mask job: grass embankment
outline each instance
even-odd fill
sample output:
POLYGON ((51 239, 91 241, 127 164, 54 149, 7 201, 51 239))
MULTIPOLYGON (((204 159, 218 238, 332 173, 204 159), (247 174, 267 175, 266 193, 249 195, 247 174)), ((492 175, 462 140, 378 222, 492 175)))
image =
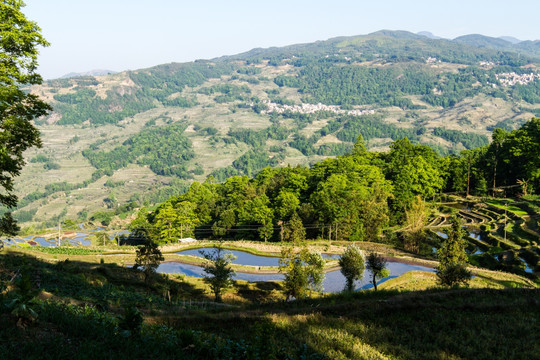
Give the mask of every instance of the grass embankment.
POLYGON ((498 358, 533 359, 540 353, 540 291, 527 279, 511 274, 481 270, 476 271, 470 289, 451 290, 436 288, 435 275, 423 272, 411 272, 381 284, 379 292, 365 291, 352 294, 325 295, 314 299, 285 302, 279 282, 248 283, 238 281, 224 296, 225 305, 214 305, 208 287, 199 279, 176 276, 155 275, 151 283, 144 282, 140 272, 112 264, 99 264, 81 261, 60 261, 55 264, 11 251, 0 255, 0 276, 9 283, 0 308, 0 355, 1 359, 20 358, 172 358, 203 359, 221 358, 250 359, 322 359, 384 359, 389 358, 422 359, 461 358, 488 359, 498 358), (39 315, 37 321, 18 328, 17 319, 6 306, 19 290, 9 280, 20 272, 29 272, 31 280, 40 285, 40 294, 29 304, 39 315), (122 326, 125 306, 134 305, 143 313, 145 321, 140 335, 127 333, 122 326), (530 289, 508 289, 525 286, 530 289))

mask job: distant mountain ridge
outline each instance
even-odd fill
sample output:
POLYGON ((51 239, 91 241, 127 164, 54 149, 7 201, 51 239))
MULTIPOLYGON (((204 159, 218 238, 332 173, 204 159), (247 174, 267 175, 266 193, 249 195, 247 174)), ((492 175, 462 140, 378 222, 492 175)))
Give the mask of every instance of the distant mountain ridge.
POLYGON ((422 31, 417 33, 417 35, 420 35, 425 36, 431 39, 442 39, 442 37, 437 36, 432 33, 428 31, 422 31))
POLYGON ((511 36, 501 36, 498 38, 509 42, 513 44, 517 44, 521 42, 523 41, 511 36))
POLYGON ((63 79, 68 78, 80 77, 89 76, 98 76, 109 75, 119 73, 116 71, 100 69, 94 69, 96 70, 92 70, 84 72, 71 72, 60 77, 61 78, 63 79))

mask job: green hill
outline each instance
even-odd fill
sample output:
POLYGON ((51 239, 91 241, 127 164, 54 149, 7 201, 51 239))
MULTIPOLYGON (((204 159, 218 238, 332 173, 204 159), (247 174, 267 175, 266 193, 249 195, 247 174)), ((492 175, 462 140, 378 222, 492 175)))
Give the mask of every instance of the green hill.
POLYGON ((526 55, 518 46, 534 47, 534 43, 523 42, 504 49, 492 49, 474 41, 467 43, 427 37, 406 32, 384 30, 369 35, 339 38, 278 48, 256 49, 237 55, 180 64, 175 63, 103 76, 51 80, 30 90, 46 99, 55 109, 51 115, 37 121, 42 134, 44 147, 27 153, 28 164, 19 180, 17 191, 21 200, 16 216, 28 225, 52 225, 65 218, 83 220, 106 207, 123 215, 126 204, 152 204, 184 191, 192 180, 201 181, 211 174, 220 181, 228 176, 246 174, 252 176, 265 166, 308 165, 327 157, 348 153, 357 135, 362 134, 371 150, 386 150, 391 141, 405 136, 415 143, 427 144, 443 154, 487 144, 494 128, 515 129, 540 111, 540 80, 537 76, 539 61, 532 50, 526 55))

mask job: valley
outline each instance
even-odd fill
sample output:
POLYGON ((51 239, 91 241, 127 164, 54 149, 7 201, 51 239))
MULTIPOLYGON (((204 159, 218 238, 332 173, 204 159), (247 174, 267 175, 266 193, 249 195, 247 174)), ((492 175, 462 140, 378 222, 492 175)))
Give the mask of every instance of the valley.
POLYGON ((253 51, 235 56, 191 63, 162 65, 152 68, 103 76, 51 80, 31 90, 54 106, 54 113, 37 122, 45 145, 24 154, 28 162, 17 185, 17 193, 22 200, 15 216, 27 226, 49 226, 65 219, 87 221, 95 212, 111 210, 110 194, 117 206, 136 201, 138 206, 164 201, 169 195, 182 193, 193 180, 202 181, 210 174, 222 182, 227 176, 245 174, 252 176, 266 166, 309 165, 330 156, 342 155, 350 150, 358 135, 362 134, 371 151, 386 151, 393 140, 407 136, 412 142, 427 144, 444 154, 487 144, 494 128, 514 129, 540 112, 536 96, 539 79, 522 84, 502 81, 511 73, 525 77, 536 69, 536 58, 521 57, 443 40, 437 41, 404 32, 379 32, 369 35, 287 47, 253 51), (112 168, 97 167, 88 155, 115 156, 111 151, 141 134, 150 133, 155 129, 176 124, 183 126, 187 146, 195 156, 178 162, 171 154, 158 154, 152 149, 147 150, 151 157, 175 167, 175 171, 151 169, 140 156, 112 168), (318 76, 351 83, 334 95, 333 82, 312 82, 318 76), (372 83, 366 80, 367 73, 375 77, 372 83), (37 156, 43 156, 41 162, 33 162, 37 156), (395 84, 387 81, 392 78, 399 79, 395 84), (108 180, 115 188, 104 186, 108 180), (401 57, 405 50, 410 58, 401 57))
POLYGON ((540 50, 538 42, 470 35, 450 40, 402 31, 386 31, 268 49, 257 48, 242 54, 121 72, 83 73, 42 82, 36 77, 3 86, 0 93, 2 187, 0 215, 0 358, 5 359, 31 358, 282 359, 533 359, 539 355, 540 300, 540 50), (18 83, 34 84, 20 90, 18 83))

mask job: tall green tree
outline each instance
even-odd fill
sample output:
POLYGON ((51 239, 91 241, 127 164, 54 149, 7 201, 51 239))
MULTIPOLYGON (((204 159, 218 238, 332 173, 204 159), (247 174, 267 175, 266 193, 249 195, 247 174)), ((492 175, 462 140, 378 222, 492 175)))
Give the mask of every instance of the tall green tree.
POLYGON ((404 239, 404 249, 417 253, 420 251, 421 243, 425 236, 425 231, 424 229, 427 224, 428 214, 428 210, 425 202, 418 195, 413 203, 412 203, 410 208, 406 210, 406 220, 403 233, 404 239))
POLYGON ((178 214, 170 202, 167 202, 159 208, 157 213, 155 217, 156 223, 156 227, 158 230, 161 241, 166 242, 171 242, 180 235, 179 229, 177 228, 178 214))
MULTIPOLYGON (((13 194, 14 178, 19 175, 25 162, 23 156, 24 151, 32 146, 41 147, 39 132, 31 122, 35 118, 45 115, 52 108, 35 95, 22 90, 22 86, 40 84, 42 80, 41 76, 36 73, 37 63, 38 47, 49 45, 40 33, 40 29, 36 23, 28 20, 22 11, 24 4, 21 0, 2 0, 0 4, 0 186, 1 190, 0 199, 0 205, 8 209, 13 209, 17 203, 17 197, 13 194)), ((15 235, 19 228, 9 211, 0 216, 0 235, 15 235)))
POLYGON ((269 206, 269 198, 264 194, 248 201, 244 207, 239 212, 239 220, 247 225, 253 225, 258 226, 257 230, 260 237, 266 242, 273 234, 273 226, 272 222, 273 218, 273 211, 269 206))
POLYGON ((353 244, 348 246, 344 253, 340 256, 339 263, 341 272, 344 276, 346 280, 345 291, 354 291, 354 282, 362 278, 364 273, 365 265, 365 261, 363 253, 357 246, 353 244))
POLYGON ((110 237, 108 233, 104 231, 99 231, 101 232, 97 232, 94 234, 96 241, 96 243, 99 245, 105 246, 106 244, 106 243, 110 241, 110 237))
POLYGON ((403 138, 394 142, 387 157, 386 166, 386 177, 393 182, 394 188, 394 199, 392 202, 393 209, 398 218, 402 218, 404 214, 404 210, 410 207, 416 196, 419 195, 423 198, 430 198, 440 191, 443 185, 443 179, 439 166, 437 154, 430 148, 424 145, 413 145, 407 138, 403 138))
POLYGON ((300 244, 305 240, 306 236, 306 232, 301 219, 299 215, 295 212, 294 212, 289 222, 286 226, 285 233, 285 239, 295 244, 300 244))
POLYGON ((189 201, 181 201, 175 205, 176 214, 176 218, 175 225, 179 232, 180 238, 193 235, 193 228, 198 225, 199 219, 196 213, 196 204, 189 201))
POLYGON ((281 256, 279 262, 279 271, 284 274, 283 286, 285 295, 289 298, 293 298, 298 299, 306 297, 309 291, 322 291, 322 286, 324 279, 324 266, 325 262, 320 253, 310 252, 305 248, 296 253, 292 247, 282 248, 281 256))
POLYGON ((459 218, 454 214, 450 219, 451 228, 445 230, 447 237, 443 242, 441 248, 437 251, 439 263, 436 272, 440 284, 447 286, 453 286, 461 284, 467 284, 471 277, 471 273, 466 268, 467 255, 465 250, 466 244, 464 238, 465 232, 462 228, 459 218))

